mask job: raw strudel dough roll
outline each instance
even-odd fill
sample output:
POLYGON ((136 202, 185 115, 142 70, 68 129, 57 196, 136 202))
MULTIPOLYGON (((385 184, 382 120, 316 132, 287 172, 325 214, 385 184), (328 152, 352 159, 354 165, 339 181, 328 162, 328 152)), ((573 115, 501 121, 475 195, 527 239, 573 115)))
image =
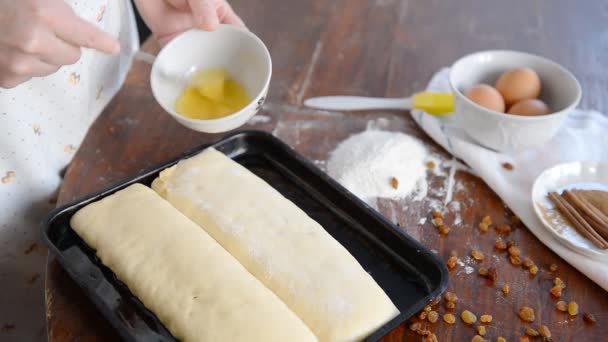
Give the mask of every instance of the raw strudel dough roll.
POLYGON ((360 340, 397 315, 399 311, 370 275, 363 269, 353 256, 322 227, 294 204, 253 173, 214 149, 210 148, 197 155, 163 171, 151 187, 179 210, 203 228, 256 277, 277 295, 302 319, 321 341, 335 342, 360 340))
POLYGON ((195 224, 150 189, 140 184, 135 184, 100 201, 89 205, 77 212, 71 220, 71 226, 96 252, 99 257, 164 324, 180 341, 316 341, 315 337, 306 325, 278 298, 254 277, 213 239, 195 224))

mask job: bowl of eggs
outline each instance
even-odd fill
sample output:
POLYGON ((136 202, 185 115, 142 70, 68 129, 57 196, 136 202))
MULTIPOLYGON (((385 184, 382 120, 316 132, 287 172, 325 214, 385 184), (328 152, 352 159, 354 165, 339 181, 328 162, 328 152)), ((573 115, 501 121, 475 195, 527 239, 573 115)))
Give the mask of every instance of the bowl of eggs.
POLYGON ((450 73, 450 85, 454 94, 455 119, 460 127, 466 131, 479 144, 500 152, 515 152, 547 143, 558 131, 570 111, 578 105, 582 93, 580 85, 572 73, 553 61, 536 55, 515 51, 496 50, 479 52, 465 56, 454 63, 450 73))

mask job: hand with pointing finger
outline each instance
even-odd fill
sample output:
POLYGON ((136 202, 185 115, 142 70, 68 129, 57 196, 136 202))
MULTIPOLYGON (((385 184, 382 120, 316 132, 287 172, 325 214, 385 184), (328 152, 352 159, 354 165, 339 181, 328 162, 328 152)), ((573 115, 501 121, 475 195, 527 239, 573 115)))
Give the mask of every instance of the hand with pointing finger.
POLYGON ((12 88, 34 77, 39 77, 49 75, 55 72, 62 66, 76 63, 80 58, 82 48, 92 48, 110 54, 118 54, 120 47, 118 41, 108 34, 76 15, 68 4, 61 0, 0 0, 0 88, 12 88))
POLYGON ((136 0, 137 7, 144 20, 160 44, 164 45, 177 35, 191 28, 198 28, 209 31, 215 30, 221 23, 233 25, 241 27, 245 27, 244 23, 235 13, 227 1, 223 0, 159 0, 155 1, 143 0, 136 0))

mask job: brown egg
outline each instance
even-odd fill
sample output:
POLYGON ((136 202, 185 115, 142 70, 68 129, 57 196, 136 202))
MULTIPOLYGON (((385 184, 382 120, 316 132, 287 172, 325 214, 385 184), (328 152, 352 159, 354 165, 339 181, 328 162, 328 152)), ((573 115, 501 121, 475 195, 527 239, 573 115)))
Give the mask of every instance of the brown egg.
POLYGON ((535 71, 529 68, 518 68, 509 70, 503 73, 496 82, 495 86, 502 96, 506 104, 509 105, 513 104, 522 100, 536 98, 539 96, 541 89, 541 82, 539 77, 535 71))
POLYGON ((543 101, 536 99, 526 99, 518 102, 512 105, 509 109, 507 113, 512 114, 527 116, 545 115, 551 113, 550 109, 543 101))
POLYGON ((497 90, 490 86, 485 84, 479 84, 470 88, 465 92, 465 96, 477 104, 488 109, 500 112, 505 112, 505 103, 501 95, 497 90))

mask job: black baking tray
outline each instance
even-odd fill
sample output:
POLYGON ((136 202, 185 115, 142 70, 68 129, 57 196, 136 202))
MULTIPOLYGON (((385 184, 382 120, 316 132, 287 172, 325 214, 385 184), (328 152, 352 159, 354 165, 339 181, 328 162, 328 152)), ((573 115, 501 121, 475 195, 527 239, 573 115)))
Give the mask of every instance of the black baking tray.
MULTIPOLYGON (((211 146, 224 153, 263 179, 294 203, 320 224, 350 252, 383 289, 400 311, 399 315, 366 338, 365 341, 377 341, 422 308, 431 300, 442 293, 447 287, 448 274, 445 265, 435 254, 405 233, 281 141, 268 133, 256 131, 247 131, 231 135, 213 144, 201 146, 185 154, 181 157, 103 191, 58 209, 51 213, 43 227, 43 238, 66 271, 86 293, 100 312, 104 315, 125 341, 177 341, 161 323, 96 256, 94 250, 87 246, 71 228, 69 222, 73 214, 88 204, 99 200, 134 183, 141 183, 149 186, 162 170, 211 146)), ((192 271, 204 273, 205 269, 192 271)))

